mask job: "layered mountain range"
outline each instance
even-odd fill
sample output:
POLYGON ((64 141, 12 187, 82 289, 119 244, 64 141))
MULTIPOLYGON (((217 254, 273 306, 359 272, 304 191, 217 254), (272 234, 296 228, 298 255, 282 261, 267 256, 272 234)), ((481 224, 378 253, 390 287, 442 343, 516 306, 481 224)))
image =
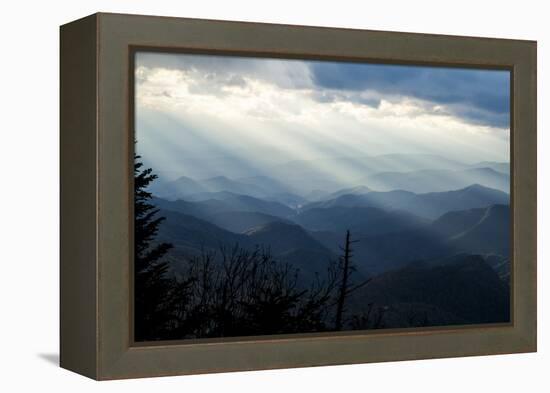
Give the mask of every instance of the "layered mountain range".
POLYGON ((353 238, 353 259, 357 280, 371 279, 354 297, 355 308, 362 311, 375 309, 384 314, 385 327, 399 327, 404 325, 482 323, 509 320, 509 269, 510 245, 509 172, 507 163, 485 162, 472 165, 430 156, 387 155, 371 160, 333 158, 315 162, 293 161, 274 168, 268 177, 265 173, 233 178, 224 176, 196 179, 186 176, 162 182, 153 189, 154 203, 166 219, 160 227, 158 240, 172 243, 173 269, 178 270, 178 260, 223 247, 267 247, 275 258, 298 269, 303 286, 326 269, 330 261, 338 260, 347 230, 353 238), (344 174, 330 177, 330 173, 344 174))

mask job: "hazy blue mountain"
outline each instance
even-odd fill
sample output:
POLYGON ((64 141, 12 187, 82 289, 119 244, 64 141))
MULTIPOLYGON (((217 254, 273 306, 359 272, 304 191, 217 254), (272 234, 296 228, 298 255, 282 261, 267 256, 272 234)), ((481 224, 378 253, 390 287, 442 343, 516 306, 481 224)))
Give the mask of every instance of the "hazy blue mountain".
POLYGON ((251 250, 257 247, 267 247, 276 259, 282 262, 290 264, 293 269, 298 269, 302 272, 300 276, 302 280, 311 279, 316 272, 323 272, 327 267, 329 260, 334 260, 336 255, 319 243, 302 228, 295 224, 279 221, 269 222, 249 230, 243 234, 233 233, 209 222, 197 218, 193 216, 169 210, 161 210, 160 214, 166 218, 159 230, 158 240, 172 243, 175 247, 173 252, 177 255, 197 255, 203 251, 219 251, 220 247, 232 248, 236 245, 251 250))
POLYGON ((408 321, 413 325, 437 325, 471 323, 492 323, 509 321, 510 300, 508 287, 499 278, 497 274, 480 255, 462 255, 455 258, 452 262, 446 261, 440 264, 419 262, 411 263, 404 267, 374 277, 355 297, 365 304, 372 303, 385 309, 384 327, 398 327, 407 326, 408 321))
POLYGON ((191 194, 186 194, 184 200, 191 202, 199 202, 209 200, 220 200, 222 201, 229 198, 232 198, 238 195, 232 192, 226 191, 222 191, 214 192, 207 191, 191 194))
MULTIPOLYGON (((257 174, 233 177, 217 176, 206 178, 197 177, 202 171, 168 181, 161 176, 154 186, 153 191, 158 196, 170 199, 184 198, 191 194, 225 191, 262 198, 268 198, 295 207, 305 204, 304 198, 310 201, 316 201, 342 189, 342 194, 333 195, 332 199, 345 193, 362 193, 362 189, 350 190, 360 185, 379 191, 385 191, 401 189, 416 192, 444 191, 461 188, 476 183, 508 192, 509 174, 509 163, 486 161, 472 164, 464 163, 434 155, 410 154, 391 154, 378 156, 329 157, 306 160, 294 160, 265 169, 257 168, 251 172, 257 174)), ((171 174, 167 179, 175 175, 171 174)))
POLYGON ((153 190, 155 194, 166 198, 171 198, 175 199, 184 195, 194 194, 211 191, 207 187, 203 185, 199 182, 191 178, 185 176, 181 176, 175 180, 167 182, 159 182, 153 190))
POLYGON ((265 225, 272 222, 285 222, 290 223, 290 221, 275 216, 257 212, 239 211, 225 211, 209 215, 208 221, 224 229, 237 233, 243 233, 253 228, 265 225))
POLYGON ((354 251, 355 259, 359 266, 365 271, 375 274, 397 268, 416 260, 424 260, 444 257, 456 253, 455 249, 448 243, 447 239, 434 232, 429 228, 418 229, 392 232, 357 238, 359 241, 354 246, 354 251))
POLYGON ((489 168, 473 168, 462 170, 426 170, 407 172, 382 172, 359 180, 359 184, 365 184, 369 187, 378 191, 401 190, 411 191, 416 193, 437 192, 460 189, 468 186, 472 184, 480 184, 484 186, 506 192, 509 192, 510 184, 510 178, 508 174, 501 173, 489 168))
POLYGON ((160 198, 154 198, 154 204, 164 209, 172 210, 187 214, 193 215, 199 218, 208 219, 213 215, 223 212, 253 212, 266 214, 284 218, 294 214, 294 210, 284 205, 277 202, 267 201, 244 195, 228 194, 224 194, 224 199, 211 199, 195 202, 191 202, 183 200, 170 201, 160 198))
POLYGON ((195 254, 199 253, 201 249, 217 250, 221 245, 230 245, 239 244, 244 247, 251 247, 252 243, 246 236, 230 232, 208 222, 187 214, 164 209, 160 211, 160 215, 167 218, 159 228, 158 240, 171 243, 177 248, 183 249, 191 254, 195 254))
POLYGON ((508 175, 510 174, 510 164, 507 162, 482 161, 468 166, 471 168, 490 168, 498 172, 508 175))
MULTIPOLYGON (((428 227, 421 227, 413 229, 394 232, 384 232, 377 234, 365 236, 355 232, 351 232, 352 240, 357 241, 353 246, 354 261, 365 271, 376 273, 393 269, 401 266, 414 260, 440 258, 454 253, 452 247, 447 244, 445 237, 440 236, 428 227)), ((345 233, 329 231, 311 231, 311 235, 319 242, 332 251, 338 253, 344 242, 345 233)))
POLYGON ((263 198, 264 200, 277 202, 285 205, 293 209, 296 209, 309 202, 307 199, 299 195, 290 193, 275 193, 275 194, 267 196, 263 198))
POLYGON ((345 194, 333 199, 308 204, 302 207, 302 211, 313 208, 342 207, 375 207, 387 210, 404 210, 427 218, 434 219, 447 212, 455 210, 462 210, 480 207, 486 207, 493 204, 509 204, 509 195, 503 192, 474 184, 463 189, 452 191, 417 194, 411 192, 399 190, 384 192, 371 192, 356 195, 350 194, 345 194))
MULTIPOLYGON (((297 208, 307 202, 307 200, 301 196, 289 193, 275 193, 275 194, 266 196, 258 199, 261 199, 265 201, 277 202, 293 209, 297 208)), ((183 199, 194 202, 204 201, 213 199, 221 201, 234 198, 239 195, 228 191, 220 191, 216 192, 202 192, 194 194, 185 195, 183 199)))
POLYGON ((153 191, 157 196, 168 199, 184 199, 190 195, 198 195, 206 193, 228 192, 241 195, 248 195, 256 197, 263 197, 267 195, 262 188, 254 184, 250 184, 230 179, 224 176, 218 176, 201 180, 197 180, 184 176, 175 180, 159 184, 153 191))
POLYGON ((172 211, 206 220, 212 215, 228 209, 224 209, 224 205, 221 201, 211 200, 196 202, 191 202, 183 200, 177 200, 173 201, 155 197, 152 200, 153 204, 162 210, 172 211), (212 202, 220 202, 219 207, 214 207, 212 202))
MULTIPOLYGON (((294 214, 294 210, 283 204, 276 202, 263 200, 246 195, 234 195, 236 196, 226 198, 222 201, 216 201, 222 203, 214 203, 214 206, 224 206, 224 210, 229 211, 245 211, 262 213, 282 217, 287 217, 294 214)), ((204 201, 201 203, 205 204, 212 203, 212 201, 204 201)))
POLYGON ((248 230, 245 235, 254 242, 258 244, 270 244, 272 252, 276 255, 293 249, 304 248, 308 248, 321 250, 326 249, 319 243, 300 226, 292 223, 278 222, 271 222, 264 225, 248 230))
POLYGON ((391 210, 405 208, 409 206, 416 194, 406 191, 398 190, 383 192, 374 191, 363 193, 347 193, 348 189, 344 189, 325 197, 322 201, 309 203, 302 207, 301 211, 317 208, 350 207, 374 207, 386 210, 391 210))
POLYGON ((345 195, 362 195, 372 191, 371 189, 365 186, 361 185, 360 186, 352 187, 339 190, 328 195, 323 199, 328 200, 330 200, 338 198, 345 195))
POLYGON ((339 233, 344 233, 347 229, 354 233, 363 236, 397 231, 414 228, 419 228, 428 224, 428 221, 405 211, 386 211, 378 208, 366 207, 339 207, 317 208, 309 209, 289 218, 298 224, 311 231, 329 231, 339 233))
MULTIPOLYGON (((373 274, 397 268, 415 260, 429 260, 461 253, 496 255, 500 259, 507 259, 509 255, 509 207, 505 205, 495 205, 486 208, 461 211, 447 213, 430 225, 417 227, 412 229, 391 231, 388 227, 381 227, 379 233, 363 234, 357 231, 352 231, 352 238, 359 241, 353 245, 355 260, 362 270, 373 274)), ((338 252, 339 248, 343 243, 343 232, 324 229, 310 233, 316 240, 334 252, 338 252)), ((498 274, 503 275, 510 274, 502 269, 498 274)))
POLYGON ((151 191, 157 196, 166 199, 173 200, 182 199, 190 201, 202 201, 210 199, 224 200, 235 195, 243 195, 280 203, 292 208, 296 208, 308 202, 308 200, 299 194, 292 192, 292 188, 284 185, 280 181, 264 176, 251 177, 234 180, 228 178, 224 176, 219 176, 202 180, 196 180, 183 176, 173 181, 167 182, 161 182, 154 187, 151 191))
MULTIPOLYGON (((435 218, 447 212, 482 207, 486 207, 497 204, 509 204, 509 195, 504 192, 479 185, 480 184, 474 184, 463 189, 452 191, 421 194, 414 197, 410 206, 410 210, 416 212, 417 214, 431 218, 435 218)), ((405 206, 399 206, 399 208, 405 209, 405 206)))
POLYGON ((224 176, 218 176, 203 180, 200 183, 206 187, 210 191, 228 191, 237 194, 255 196, 260 197, 266 195, 265 191, 259 186, 253 183, 251 184, 238 181, 230 179, 224 176))
POLYGON ((475 208, 466 210, 449 212, 444 214, 432 223, 432 227, 434 231, 446 237, 450 238, 466 232, 478 223, 485 215, 487 211, 487 208, 475 208))
POLYGON ((510 224, 510 213, 508 205, 494 205, 485 209, 479 220, 472 226, 466 230, 451 237, 449 242, 457 249, 474 253, 493 253, 508 256, 510 251, 510 241, 511 237, 510 224))
POLYGON ((289 263, 292 267, 297 268, 306 275, 301 278, 312 279, 315 272, 323 273, 326 269, 330 260, 335 260, 337 256, 317 241, 311 235, 298 225, 284 222, 271 222, 262 226, 251 229, 245 233, 254 244, 265 245, 269 245, 271 252, 282 262, 289 263))

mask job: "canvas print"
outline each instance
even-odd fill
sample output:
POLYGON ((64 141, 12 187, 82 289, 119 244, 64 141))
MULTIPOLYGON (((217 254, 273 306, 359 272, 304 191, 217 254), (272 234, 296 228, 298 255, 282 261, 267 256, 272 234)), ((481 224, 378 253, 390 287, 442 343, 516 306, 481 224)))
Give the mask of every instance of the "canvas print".
POLYGON ((432 327, 462 327, 510 322, 510 72, 502 70, 249 57, 138 51, 134 59, 134 162, 134 341, 203 339, 384 329, 424 329, 432 327))

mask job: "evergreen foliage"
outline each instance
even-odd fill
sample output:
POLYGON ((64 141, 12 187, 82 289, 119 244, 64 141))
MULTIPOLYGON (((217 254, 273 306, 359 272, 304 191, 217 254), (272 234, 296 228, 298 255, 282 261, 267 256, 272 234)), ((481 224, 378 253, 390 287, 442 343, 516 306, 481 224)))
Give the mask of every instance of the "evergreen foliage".
POLYGON ((147 190, 148 185, 157 178, 150 168, 144 169, 139 156, 135 156, 134 171, 134 257, 135 261, 134 270, 134 295, 135 341, 150 341, 164 338, 169 328, 172 317, 170 300, 175 288, 175 281, 167 277, 168 264, 163 258, 172 247, 170 243, 156 243, 155 239, 160 225, 165 218, 157 216, 158 210, 150 202, 152 195, 147 190))

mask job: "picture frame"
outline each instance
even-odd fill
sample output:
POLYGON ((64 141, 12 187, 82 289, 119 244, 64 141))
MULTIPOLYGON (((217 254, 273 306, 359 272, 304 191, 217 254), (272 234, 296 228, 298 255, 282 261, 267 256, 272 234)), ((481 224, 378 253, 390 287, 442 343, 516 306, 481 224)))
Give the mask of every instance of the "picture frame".
POLYGON ((536 151, 536 42, 532 41, 406 33, 148 16, 98 13, 62 26, 60 30, 60 121, 60 206, 61 210, 60 279, 60 367, 100 380, 391 361, 530 352, 536 351, 537 330, 536 267, 536 206, 537 184, 536 151), (133 137, 134 115, 133 96, 134 52, 144 49, 171 53, 232 54, 241 56, 480 68, 509 70, 511 74, 511 245, 511 323, 504 324, 301 334, 273 336, 137 343, 133 339, 133 242, 133 137))

